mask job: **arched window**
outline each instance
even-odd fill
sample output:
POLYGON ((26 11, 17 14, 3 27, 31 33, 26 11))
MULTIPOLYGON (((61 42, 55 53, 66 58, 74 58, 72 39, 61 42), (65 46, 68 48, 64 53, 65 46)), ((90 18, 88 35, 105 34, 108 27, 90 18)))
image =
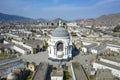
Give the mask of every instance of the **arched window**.
POLYGON ((57 45, 57 51, 63 51, 63 43, 62 42, 58 42, 57 45))

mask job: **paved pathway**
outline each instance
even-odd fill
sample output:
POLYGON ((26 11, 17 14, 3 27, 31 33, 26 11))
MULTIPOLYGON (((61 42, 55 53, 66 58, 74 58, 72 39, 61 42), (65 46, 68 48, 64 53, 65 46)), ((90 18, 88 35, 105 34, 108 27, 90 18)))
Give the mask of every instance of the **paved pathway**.
MULTIPOLYGON (((58 67, 59 63, 60 62, 54 62, 50 60, 48 60, 48 53, 46 52, 40 52, 36 54, 24 55, 22 55, 21 58, 28 62, 35 62, 37 65, 41 62, 48 62, 49 64, 55 66, 53 67, 58 67)), ((90 71, 91 66, 90 68, 90 62, 93 58, 93 55, 92 54, 82 55, 84 54, 79 54, 76 56, 72 58, 74 59, 69 62, 62 62, 62 64, 66 64, 68 66, 68 70, 70 73, 71 76, 72 74, 70 66, 70 62, 78 62, 83 65, 83 66, 86 70, 88 74, 90 71)), ((73 78, 69 79, 71 80, 73 78)))
POLYGON ((41 62, 48 62, 48 56, 47 52, 40 52, 36 54, 24 55, 23 55, 20 57, 26 61, 31 62, 35 62, 37 65, 41 62))

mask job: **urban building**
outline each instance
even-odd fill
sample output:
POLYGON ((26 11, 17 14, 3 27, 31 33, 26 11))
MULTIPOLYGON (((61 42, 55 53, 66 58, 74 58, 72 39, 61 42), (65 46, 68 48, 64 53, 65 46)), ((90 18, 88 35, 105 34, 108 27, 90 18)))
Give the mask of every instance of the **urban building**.
POLYGON ((96 43, 95 43, 85 46, 82 47, 82 51, 86 53, 89 52, 91 52, 91 49, 97 47, 99 45, 96 43))
POLYGON ((91 53, 94 54, 104 53, 106 49, 106 45, 100 45, 96 47, 91 49, 91 53))
POLYGON ((98 61, 93 62, 93 68, 95 68, 96 71, 97 69, 108 69, 111 70, 112 74, 117 77, 120 77, 120 66, 119 66, 119 62, 117 60, 116 61, 111 59, 107 59, 107 58, 100 58, 100 60, 98 61), (115 64, 118 63, 118 66, 115 64), (117 61, 117 62, 116 62, 117 61))
POLYGON ((49 44, 48 49, 48 53, 49 59, 54 60, 68 60, 72 58, 72 44, 70 36, 67 30, 61 26, 60 26, 53 31, 51 36, 49 40, 48 41, 48 46, 49 44))
POLYGON ((0 62, 0 76, 5 75, 12 72, 12 70, 16 69, 17 68, 25 68, 25 64, 23 60, 18 58, 12 58, 8 59, 5 60, 1 61, 0 62))
POLYGON ((51 75, 51 80, 63 80, 64 72, 63 74, 63 69, 60 67, 58 67, 57 70, 52 70, 51 75))

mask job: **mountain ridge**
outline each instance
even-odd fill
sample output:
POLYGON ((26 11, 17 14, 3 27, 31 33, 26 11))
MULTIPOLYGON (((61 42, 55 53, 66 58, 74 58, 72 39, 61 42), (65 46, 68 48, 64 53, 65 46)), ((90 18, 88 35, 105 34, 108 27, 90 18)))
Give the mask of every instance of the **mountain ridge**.
MULTIPOLYGON (((115 14, 102 15, 96 18, 81 19, 76 20, 78 19, 74 20, 74 22, 81 23, 79 22, 84 22, 84 24, 89 25, 96 25, 94 26, 98 25, 107 26, 111 26, 120 24, 120 13, 113 13, 115 14)), ((70 22, 68 20, 60 19, 62 18, 57 18, 52 20, 48 20, 43 18, 34 19, 21 16, 13 15, 6 14, 2 13, 0 13, 0 21, 3 22, 20 22, 18 21, 23 22, 28 22, 32 21, 43 22, 58 22, 60 20, 63 22, 70 22)))
POLYGON ((21 21, 19 22, 30 21, 34 21, 34 19, 29 18, 21 16, 13 15, 6 14, 2 13, 0 13, 0 21, 3 22, 12 22, 16 21, 14 22, 21 21))

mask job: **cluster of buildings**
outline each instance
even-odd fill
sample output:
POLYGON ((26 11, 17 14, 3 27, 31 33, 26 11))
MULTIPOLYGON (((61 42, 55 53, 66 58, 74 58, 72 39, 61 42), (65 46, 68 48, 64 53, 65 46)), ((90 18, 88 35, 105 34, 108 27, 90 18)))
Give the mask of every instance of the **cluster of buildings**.
POLYGON ((118 41, 114 41, 106 40, 105 41, 97 42, 87 42, 89 41, 84 42, 86 41, 82 42, 83 44, 81 48, 84 53, 87 53, 98 54, 106 52, 106 50, 113 51, 117 52, 118 54, 120 51, 120 43, 118 41))
MULTIPOLYGON (((87 54, 92 53, 91 55, 104 53, 107 51, 111 51, 119 53, 120 51, 120 45, 119 38, 115 38, 110 36, 105 36, 100 32, 96 32, 90 29, 88 29, 92 27, 88 26, 87 25, 88 28, 86 28, 78 26, 78 24, 74 22, 62 23, 59 20, 59 23, 41 23, 37 25, 36 26, 32 25, 29 27, 19 26, 19 25, 15 28, 8 30, 8 32, 2 33, 0 36, 0 54, 2 54, 5 52, 9 54, 11 54, 15 53, 23 55, 28 56, 30 54, 34 55, 41 51, 45 51, 48 53, 44 53, 48 55, 48 62, 41 62, 41 60, 39 65, 35 65, 35 63, 29 63, 26 67, 25 65, 25 61, 22 60, 24 59, 16 58, 17 57, 3 60, 0 60, 0 76, 4 75, 9 74, 7 78, 10 80, 10 79, 17 80, 17 78, 14 73, 11 73, 13 70, 27 67, 26 69, 31 71, 33 74, 31 78, 33 80, 47 80, 48 78, 52 80, 64 80, 64 77, 67 71, 73 80, 89 80, 88 74, 86 70, 80 62, 74 62, 73 56, 75 52, 73 50, 73 46, 75 46, 79 51, 78 57, 82 55, 79 54, 85 53, 87 54), (68 69, 64 69, 65 65, 59 64, 60 65, 54 68, 52 64, 51 63, 55 64, 54 61, 57 62, 61 62, 61 63, 65 61, 65 62, 69 64, 67 65, 68 69), (73 35, 72 37, 71 33, 75 33, 77 35, 73 35), (24 55, 27 54, 29 54, 28 55, 24 55)), ((100 69, 109 69, 114 76, 119 77, 120 77, 120 63, 119 59, 114 59, 101 57, 97 60, 93 61, 94 62, 85 60, 85 62, 89 62, 95 70, 96 72, 100 69)), ((95 75, 95 72, 92 73, 95 75)), ((43 58, 45 58, 44 55, 43 58)), ((84 64, 87 65, 89 64, 84 64)))
POLYGON ((7 75, 5 74, 11 73, 11 71, 15 70, 13 69, 21 68, 25 68, 25 64, 23 60, 19 58, 18 58, 14 57, 16 58, 11 58, 0 61, 0 76, 7 75))
POLYGON ((45 41, 44 40, 36 39, 32 38, 31 40, 32 35, 33 37, 32 32, 27 31, 29 32, 23 30, 21 31, 17 31, 16 29, 16 31, 8 33, 6 33, 2 35, 0 35, 0 39, 1 43, 0 42, 1 46, 0 44, 1 49, 0 47, 0 52, 4 52, 7 48, 7 52, 11 52, 12 51, 17 52, 23 54, 34 54, 40 51, 43 51, 45 45, 45 41))
POLYGON ((93 63, 93 68, 95 68, 95 70, 102 69, 107 69, 111 70, 111 72, 114 76, 119 77, 120 77, 120 60, 113 58, 105 58, 103 57, 98 60, 94 62, 93 63))
MULTIPOLYGON (((33 75, 32 80, 48 80, 46 79, 55 80, 62 80, 66 79, 66 75, 67 76, 69 80, 71 75, 71 79, 76 80, 89 80, 89 79, 86 72, 81 64, 77 62, 74 62, 70 63, 69 67, 71 70, 71 72, 64 68, 63 66, 66 66, 63 64, 59 64, 58 67, 52 66, 47 63, 43 62, 41 62, 36 69, 33 75)), ((68 67, 67 65, 66 67, 68 67)))

